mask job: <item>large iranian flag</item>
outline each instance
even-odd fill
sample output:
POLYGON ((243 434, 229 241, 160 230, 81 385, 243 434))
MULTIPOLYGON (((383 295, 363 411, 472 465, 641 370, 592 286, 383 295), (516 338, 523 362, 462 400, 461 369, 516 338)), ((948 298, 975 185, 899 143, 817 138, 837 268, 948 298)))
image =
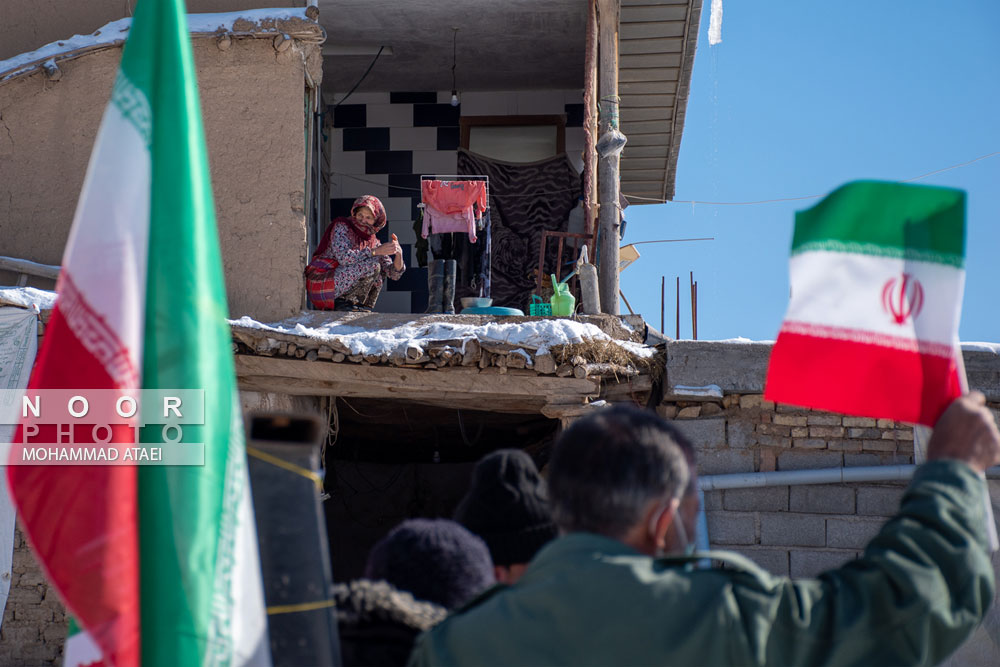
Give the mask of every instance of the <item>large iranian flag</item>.
POLYGON ((7 473, 24 529, 49 578, 85 633, 72 635, 67 644, 67 664, 91 662, 96 653, 115 666, 269 664, 265 615, 238 400, 235 385, 223 279, 194 67, 183 0, 143 0, 138 6, 109 103, 100 126, 65 253, 55 308, 29 385, 34 389, 203 389, 205 393, 204 427, 185 426, 185 440, 205 443, 205 466, 10 466, 7 473))
POLYGON ((953 399, 963 393, 958 331, 964 282, 965 192, 955 189, 862 180, 842 186, 814 207, 797 213, 790 262, 791 302, 770 358, 765 394, 768 400, 843 413, 931 425, 953 399))

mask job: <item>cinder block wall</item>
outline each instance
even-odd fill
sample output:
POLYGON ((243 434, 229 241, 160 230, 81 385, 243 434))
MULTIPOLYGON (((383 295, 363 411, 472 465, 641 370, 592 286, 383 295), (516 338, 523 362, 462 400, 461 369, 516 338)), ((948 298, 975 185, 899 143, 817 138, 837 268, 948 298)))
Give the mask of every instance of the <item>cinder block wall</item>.
MULTIPOLYGON (((884 419, 857 418, 773 403, 762 398, 770 345, 765 343, 677 341, 668 344, 664 396, 656 411, 674 422, 696 446, 699 475, 904 464, 913 463, 913 426, 884 419), (689 388, 716 385, 722 398, 694 398, 689 388)), ((812 576, 857 557, 888 517, 895 514, 906 483, 887 483, 788 486, 714 491, 704 495, 710 545, 740 552, 774 573, 799 577, 812 576)), ((985 393, 1000 422, 1000 355, 978 350, 964 353, 971 386, 985 393)))

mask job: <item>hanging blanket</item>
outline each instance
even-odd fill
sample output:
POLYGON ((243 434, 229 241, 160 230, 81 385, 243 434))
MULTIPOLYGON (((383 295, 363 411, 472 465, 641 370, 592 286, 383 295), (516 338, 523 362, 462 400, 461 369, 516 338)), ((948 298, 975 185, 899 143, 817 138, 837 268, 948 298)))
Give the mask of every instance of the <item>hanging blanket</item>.
MULTIPOLYGON (((535 289, 540 244, 543 231, 566 231, 568 216, 581 194, 581 177, 564 154, 539 162, 521 164, 504 162, 459 149, 458 154, 458 175, 489 175, 492 277, 491 294, 495 306, 511 307, 526 310, 530 293, 535 289)), ((555 272, 557 243, 549 242, 546 254, 545 273, 555 272)), ((477 295, 472 289, 464 286, 457 290, 457 297, 477 295)), ((479 239, 485 244, 485 233, 479 239)))

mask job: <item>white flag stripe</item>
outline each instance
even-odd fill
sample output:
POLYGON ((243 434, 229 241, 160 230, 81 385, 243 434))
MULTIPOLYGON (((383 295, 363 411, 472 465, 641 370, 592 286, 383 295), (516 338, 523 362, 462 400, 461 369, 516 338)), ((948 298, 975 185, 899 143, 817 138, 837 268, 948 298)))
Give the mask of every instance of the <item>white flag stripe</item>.
POLYGON ((117 337, 127 351, 133 368, 141 372, 147 261, 151 158, 145 140, 115 104, 109 104, 105 111, 92 154, 63 259, 63 269, 92 310, 117 337))
POLYGON ((949 346, 957 339, 964 275, 964 270, 941 264, 847 253, 815 251, 793 256, 790 261, 792 297, 785 320, 807 325, 869 332, 878 335, 949 346), (902 291, 903 275, 908 276, 907 291, 902 291))

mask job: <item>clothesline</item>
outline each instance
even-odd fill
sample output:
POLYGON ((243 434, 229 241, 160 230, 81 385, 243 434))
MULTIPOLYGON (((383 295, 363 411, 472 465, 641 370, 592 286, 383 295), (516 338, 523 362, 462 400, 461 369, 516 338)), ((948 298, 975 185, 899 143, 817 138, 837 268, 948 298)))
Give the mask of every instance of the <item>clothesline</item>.
MULTIPOLYGON (((821 198, 828 193, 794 197, 778 198, 762 200, 733 202, 691 200, 670 200, 646 197, 624 193, 626 199, 648 202, 674 204, 693 204, 727 206, 744 206, 808 200, 821 198)), ((1000 150, 961 163, 952 165, 900 181, 905 183, 914 182, 934 175, 970 165, 979 161, 1000 155, 1000 150)), ((576 187, 557 190, 519 194, 491 194, 492 197, 503 198, 536 197, 552 195, 575 191, 576 187)), ((349 177, 357 181, 385 187, 386 183, 363 178, 355 175, 338 172, 330 172, 334 175, 349 177)), ((388 186, 392 189, 416 192, 420 192, 420 188, 416 188, 401 186, 388 186)))

